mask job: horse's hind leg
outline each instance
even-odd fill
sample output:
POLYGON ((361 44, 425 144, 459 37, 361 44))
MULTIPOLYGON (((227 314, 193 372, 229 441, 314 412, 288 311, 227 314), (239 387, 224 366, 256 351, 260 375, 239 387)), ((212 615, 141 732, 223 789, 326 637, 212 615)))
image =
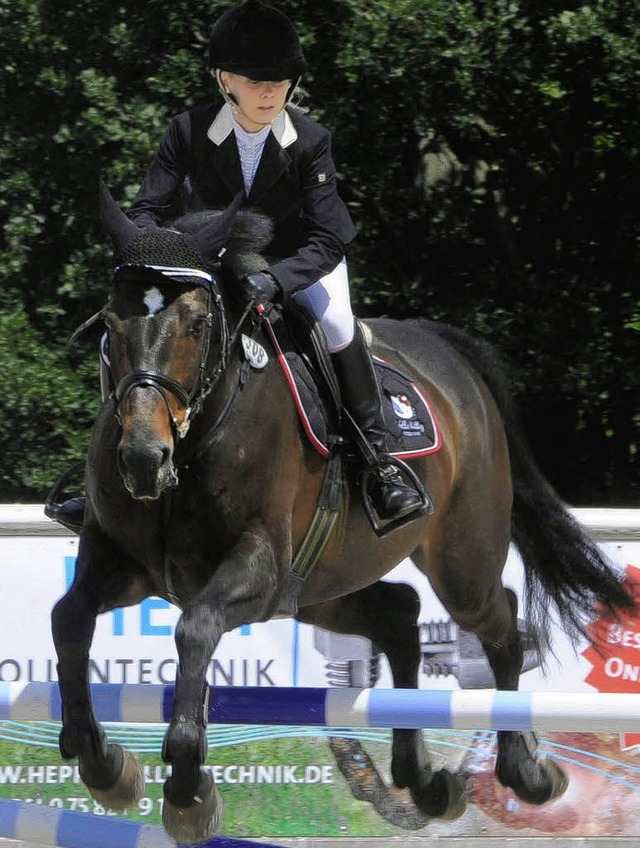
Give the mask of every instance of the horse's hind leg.
MULTIPOLYGON (((553 759, 541 758, 537 753, 537 738, 532 731, 497 731, 498 751, 496 765, 496 775, 501 784, 512 789, 524 801, 534 804, 541 804, 560 796, 567 789, 568 782, 564 773, 553 759)), ((495 677, 497 690, 517 690, 523 657, 522 641, 517 625, 517 598, 508 588, 506 592, 511 607, 512 617, 509 635, 501 644, 482 643, 495 677)))
POLYGON ((142 770, 136 758, 128 751, 118 745, 108 744, 105 734, 96 719, 91 700, 88 669, 90 647, 98 611, 97 606, 99 595, 86 579, 78 577, 67 593, 57 603, 52 612, 52 632, 58 659, 58 675, 62 706, 62 730, 60 736, 60 752, 65 759, 78 758, 80 777, 95 799, 106 809, 123 809, 136 805, 144 793, 145 788, 142 770))
MULTIPOLYGON (((413 588, 404 584, 380 582, 354 593, 316 606, 300 609, 298 619, 338 633, 358 635, 368 638, 387 656, 395 688, 417 688, 421 655, 417 622, 420 606, 417 594, 413 588)), ((465 789, 461 778, 443 769, 433 773, 421 730, 393 730, 391 771, 394 783, 398 788, 408 788, 416 807, 429 818, 454 819, 463 814, 466 804, 465 789)))
MULTIPOLYGON (((440 537, 446 541, 437 550, 432 545, 428 556, 421 547, 412 553, 413 560, 429 577, 433 588, 443 605, 462 629, 475 634, 480 640, 494 675, 497 689, 514 691, 518 689, 523 660, 523 648, 517 622, 517 600, 514 594, 502 585, 501 574, 508 551, 510 524, 500 506, 500 494, 505 492, 487 472, 476 490, 485 492, 483 499, 476 502, 471 514, 463 499, 459 498, 451 512, 443 517, 440 537), (463 535, 459 530, 460 526, 466 528, 463 535)), ((503 785, 512 788, 522 800, 540 804, 562 794, 567 784, 565 776, 555 762, 538 756, 536 736, 530 731, 499 731, 496 776, 503 785)))

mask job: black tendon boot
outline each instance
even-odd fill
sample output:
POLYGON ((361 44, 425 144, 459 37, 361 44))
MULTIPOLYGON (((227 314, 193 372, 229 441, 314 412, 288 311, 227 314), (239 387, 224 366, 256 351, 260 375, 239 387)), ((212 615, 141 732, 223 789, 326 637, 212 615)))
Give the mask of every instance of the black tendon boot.
POLYGON ((82 478, 84 470, 84 461, 74 465, 60 476, 49 493, 45 501, 44 508, 45 515, 73 532, 80 534, 83 525, 86 499, 85 497, 74 497, 59 503, 59 497, 67 488, 74 478, 82 478))
POLYGON ((380 393, 372 361, 361 330, 356 321, 354 340, 346 348, 331 355, 341 392, 343 405, 365 437, 373 451, 372 456, 376 467, 371 479, 369 494, 378 517, 383 520, 397 520, 416 511, 416 517, 432 512, 432 505, 426 495, 407 483, 400 473, 397 466, 388 461, 386 434, 383 418, 380 393))

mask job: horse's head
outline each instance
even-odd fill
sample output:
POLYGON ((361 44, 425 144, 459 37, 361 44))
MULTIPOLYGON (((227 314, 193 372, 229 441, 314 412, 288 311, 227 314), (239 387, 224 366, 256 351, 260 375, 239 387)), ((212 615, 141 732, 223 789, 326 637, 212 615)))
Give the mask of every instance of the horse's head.
POLYGON ((237 207, 208 219, 195 233, 157 227, 141 230, 131 223, 103 188, 102 207, 103 219, 116 247, 117 262, 110 299, 102 313, 108 328, 108 358, 116 413, 122 429, 117 452, 118 467, 127 490, 136 499, 157 499, 164 491, 178 483, 173 454, 177 441, 186 435, 193 416, 199 411, 205 398, 226 367, 229 342, 224 299, 212 270, 212 262, 233 237, 233 228, 237 207))

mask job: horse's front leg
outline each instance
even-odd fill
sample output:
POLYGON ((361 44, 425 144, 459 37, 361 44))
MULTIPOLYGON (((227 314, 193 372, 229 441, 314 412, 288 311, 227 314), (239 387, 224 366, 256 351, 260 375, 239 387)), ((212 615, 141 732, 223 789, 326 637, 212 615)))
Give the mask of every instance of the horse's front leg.
POLYGON ((69 591, 56 604, 52 612, 52 633, 58 660, 58 676, 62 706, 62 729, 59 742, 61 755, 66 759, 78 758, 80 777, 95 799, 107 809, 124 809, 135 805, 145 792, 144 777, 139 763, 131 753, 117 745, 109 744, 104 733, 95 716, 91 699, 89 681, 89 653, 98 612, 99 594, 84 574, 76 579, 69 591))
POLYGON ((201 768, 207 757, 206 725, 207 721, 207 692, 206 673, 211 657, 224 633, 244 623, 266 620, 273 614, 282 582, 278 577, 277 559, 265 533, 246 532, 240 542, 218 567, 215 573, 198 597, 185 608, 177 627, 175 636, 179 662, 172 715, 163 746, 163 760, 171 764, 172 772, 164 787, 163 823, 166 831, 178 842, 191 844, 206 840, 214 834, 221 821, 222 803, 211 776, 201 768))

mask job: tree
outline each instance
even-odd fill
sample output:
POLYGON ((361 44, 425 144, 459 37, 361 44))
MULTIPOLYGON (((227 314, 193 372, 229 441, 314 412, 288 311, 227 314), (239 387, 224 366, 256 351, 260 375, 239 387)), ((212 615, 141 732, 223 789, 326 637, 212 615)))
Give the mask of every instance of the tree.
POLYGON ((363 280, 360 304, 374 312, 426 313, 486 335, 506 353, 517 369, 531 436, 539 449, 546 471, 568 497, 576 501, 632 499, 638 492, 638 338, 630 323, 640 295, 637 270, 640 231, 634 194, 638 183, 640 136, 632 102, 638 89, 640 8, 630 3, 480 2, 443 2, 395 1, 352 5, 351 25, 341 27, 342 46, 337 59, 343 77, 326 80, 326 94, 336 87, 346 95, 326 109, 327 120, 336 105, 345 184, 359 216, 363 244, 358 258, 363 280))
MULTIPOLYGON (((306 81, 311 112, 331 129, 342 188, 360 232, 349 253, 355 300, 359 314, 423 315, 464 326, 494 342, 513 363, 526 421, 544 468, 565 498, 577 503, 633 502, 639 493, 638 340, 640 236, 635 197, 639 168, 640 130, 634 118, 640 71, 640 7, 631 0, 594 0, 589 6, 566 0, 404 0, 283 0, 281 7, 298 23, 310 68, 306 81)), ((112 258, 94 211, 99 173, 124 205, 131 200, 171 115, 212 95, 213 86, 204 69, 208 28, 224 4, 190 0, 109 3, 104 0, 0 0, 0 26, 10 49, 4 71, 6 93, 0 150, 7 179, 0 185, 4 319, 2 333, 28 337, 30 369, 18 344, 5 343, 5 353, 34 385, 67 385, 65 403, 48 407, 47 422, 57 434, 55 445, 26 426, 3 437, 3 497, 43 497, 47 481, 28 472, 53 454, 60 458, 46 465, 52 478, 65 457, 85 445, 96 394, 94 335, 65 350, 64 338, 103 303, 112 258)), ((38 393, 22 386, 21 421, 39 420, 38 393)), ((5 421, 14 419, 15 396, 0 399, 5 421)))

